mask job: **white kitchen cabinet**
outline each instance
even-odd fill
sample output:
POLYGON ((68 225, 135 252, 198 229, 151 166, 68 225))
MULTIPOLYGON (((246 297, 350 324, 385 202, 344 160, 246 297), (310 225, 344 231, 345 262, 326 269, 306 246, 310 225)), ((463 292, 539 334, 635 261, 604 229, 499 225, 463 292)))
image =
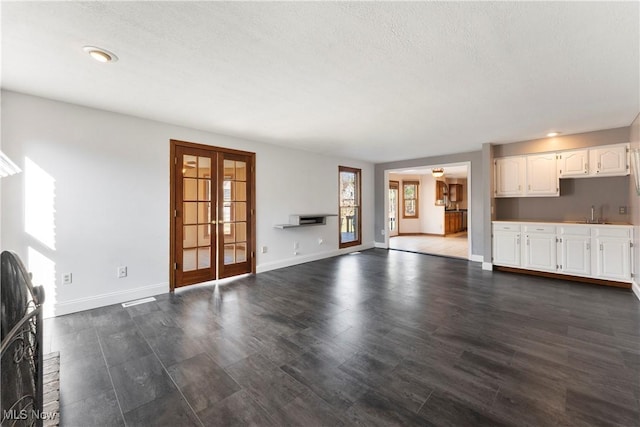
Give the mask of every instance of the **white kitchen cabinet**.
POLYGON ((591 257, 595 259, 596 270, 595 275, 596 278, 622 281, 631 281, 630 263, 631 259, 631 235, 629 229, 619 228, 597 227, 592 230, 594 249, 595 255, 591 257))
POLYGON ((543 223, 504 221, 493 221, 493 265, 548 272, 629 283, 631 282, 632 236, 632 226, 587 224, 543 223))
POLYGON ((493 263, 500 266, 519 267, 521 266, 521 242, 520 225, 508 225, 498 224, 493 226, 493 263))
POLYGON ((587 226, 568 226, 566 227, 560 227, 559 238, 559 271, 566 274, 585 276, 591 276, 591 229, 587 226))
POLYGON ((629 148, 628 144, 615 144, 617 145, 604 146, 589 150, 590 160, 589 158, 590 174, 598 176, 620 176, 629 174, 629 148))
POLYGON ((579 150, 562 152, 558 154, 558 175, 560 178, 575 177, 584 177, 589 175, 589 150, 584 150, 579 150))
POLYGON ((522 267, 526 269, 554 272, 557 270, 557 253, 556 230, 554 226, 532 224, 523 226, 524 244, 524 257, 522 267))
POLYGON ((556 153, 547 153, 538 155, 530 155, 526 157, 526 171, 527 183, 525 193, 528 196, 559 196, 559 182, 557 172, 556 153))
POLYGON ((495 160, 495 197, 512 197, 523 196, 525 192, 526 166, 526 159, 523 155, 516 157, 511 157, 499 158, 495 160))

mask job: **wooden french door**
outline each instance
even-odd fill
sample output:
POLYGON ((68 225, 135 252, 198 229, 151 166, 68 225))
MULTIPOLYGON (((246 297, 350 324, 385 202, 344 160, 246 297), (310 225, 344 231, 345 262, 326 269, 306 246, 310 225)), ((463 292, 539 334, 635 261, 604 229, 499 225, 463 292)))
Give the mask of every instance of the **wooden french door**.
POLYGON ((171 263, 170 290, 183 286, 241 274, 255 272, 255 185, 254 174, 255 154, 246 152, 171 140, 171 156, 173 163, 171 170, 171 263))

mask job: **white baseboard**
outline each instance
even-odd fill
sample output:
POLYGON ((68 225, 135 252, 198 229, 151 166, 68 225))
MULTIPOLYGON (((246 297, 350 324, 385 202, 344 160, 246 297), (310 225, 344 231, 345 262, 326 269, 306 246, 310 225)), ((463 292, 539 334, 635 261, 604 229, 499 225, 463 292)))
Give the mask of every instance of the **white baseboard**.
POLYGON ((482 262, 482 268, 483 270, 487 270, 489 271, 493 270, 493 264, 489 262, 482 262))
POLYGON ((169 292, 169 282, 145 286, 127 290, 86 297, 59 303, 55 307, 55 316, 59 316, 110 305, 147 297, 169 292))
POLYGON ((258 265, 256 268, 257 273, 260 273, 281 268, 283 268, 309 262, 358 251, 374 248, 374 243, 370 242, 362 245, 346 248, 304 255, 299 255, 294 257, 258 265))
POLYGON ((632 290, 633 292, 640 301, 640 286, 637 282, 636 284, 635 279, 632 283, 632 290))
POLYGON ((388 246, 383 242, 376 242, 378 241, 374 242, 374 247, 377 248, 388 249, 388 246))
POLYGON ((483 262, 484 258, 482 255, 480 255, 472 254, 470 260, 474 262, 483 262))

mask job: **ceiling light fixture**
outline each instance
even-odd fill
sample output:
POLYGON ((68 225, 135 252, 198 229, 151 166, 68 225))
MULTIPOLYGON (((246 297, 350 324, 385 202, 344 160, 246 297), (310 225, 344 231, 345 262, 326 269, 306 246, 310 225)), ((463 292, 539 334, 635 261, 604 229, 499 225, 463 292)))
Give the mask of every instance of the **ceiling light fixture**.
POLYGON ((552 131, 554 132, 549 132, 547 135, 547 137, 554 137, 559 135, 560 133, 561 132, 552 131))
POLYGON ((118 57, 113 53, 105 49, 93 46, 83 46, 83 50, 91 56, 95 60, 103 63, 114 62, 118 61, 118 57))
POLYGON ((438 178, 444 176, 444 169, 442 168, 434 168, 433 170, 432 168, 432 173, 433 177, 438 178))

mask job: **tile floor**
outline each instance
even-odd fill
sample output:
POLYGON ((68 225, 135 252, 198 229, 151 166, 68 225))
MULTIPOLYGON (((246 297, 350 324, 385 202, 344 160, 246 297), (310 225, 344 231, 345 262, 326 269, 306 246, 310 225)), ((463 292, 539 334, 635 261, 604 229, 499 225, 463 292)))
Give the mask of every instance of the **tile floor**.
POLYGON ((466 232, 445 236, 422 235, 416 236, 397 236, 389 238, 389 248, 394 249, 415 252, 453 257, 459 258, 468 259, 469 255, 468 250, 468 240, 466 232))

